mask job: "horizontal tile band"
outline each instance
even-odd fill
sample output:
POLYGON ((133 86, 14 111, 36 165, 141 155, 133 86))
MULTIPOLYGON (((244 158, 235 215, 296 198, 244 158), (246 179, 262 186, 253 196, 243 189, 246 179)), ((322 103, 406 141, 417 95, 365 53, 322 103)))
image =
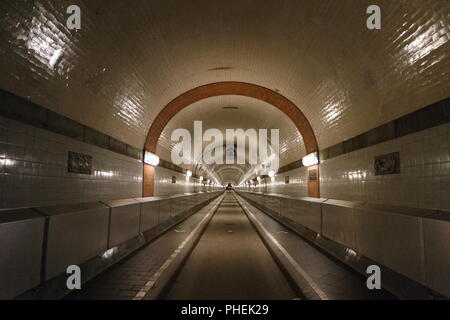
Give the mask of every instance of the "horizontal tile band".
MULTIPOLYGON (((160 159, 158 166, 172 171, 175 172, 183 174, 186 174, 186 170, 181 167, 163 159, 160 159)), ((194 173, 193 172, 191 177, 195 179, 199 179, 200 177, 198 174, 194 173)), ((207 177, 204 178, 208 179, 207 177)))
POLYGON ((277 173, 279 174, 303 167, 303 165, 301 159, 296 161, 295 161, 288 164, 282 167, 280 167, 277 173))
MULTIPOLYGON (((319 151, 319 160, 327 160, 348 153, 401 137, 450 122, 450 98, 448 98, 396 119, 368 131, 350 139, 334 145, 325 149, 319 151)), ((303 167, 301 159, 281 167, 278 171, 279 174, 303 167)))
MULTIPOLYGON (((0 89, 0 115, 18 121, 54 132, 87 143, 137 159, 142 160, 142 150, 136 148, 123 142, 54 112, 8 92, 0 89)), ((377 127, 355 137, 319 151, 320 160, 325 160, 391 140, 450 122, 450 97, 406 115, 377 127)), ((281 173, 293 170, 303 166, 300 160, 281 167, 277 172, 281 173)), ((160 166, 182 173, 183 169, 168 162, 164 161, 160 166)))
POLYGON ((185 174, 185 170, 182 168, 174 164, 169 161, 168 161, 161 159, 158 165, 158 167, 160 167, 176 172, 183 174, 185 174))
POLYGON ((342 142, 320 151, 320 160, 326 160, 348 153, 401 137, 450 122, 450 98, 448 98, 396 119, 368 131, 350 139, 342 142))
POLYGON ((105 149, 136 159, 142 160, 143 151, 112 137, 97 131, 78 122, 58 114, 23 98, 17 96, 4 90, 0 89, 0 115, 7 118, 40 128, 90 144, 105 149))

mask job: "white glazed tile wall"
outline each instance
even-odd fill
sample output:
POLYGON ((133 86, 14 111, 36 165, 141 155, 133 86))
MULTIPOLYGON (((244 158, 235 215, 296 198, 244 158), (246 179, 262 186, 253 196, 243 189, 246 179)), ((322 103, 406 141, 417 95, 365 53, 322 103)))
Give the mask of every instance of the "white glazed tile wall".
POLYGON ((414 207, 434 209, 450 209, 450 124, 445 124, 353 152, 324 161, 320 164, 321 196, 325 198, 331 198, 345 200, 357 200, 369 202, 414 207), (400 174, 374 176, 374 157, 393 152, 400 152, 400 174))
POLYGON ((0 208, 6 208, 60 204, 74 202, 84 202, 125 198, 138 197, 142 196, 142 162, 119 154, 41 129, 14 121, 0 116, 0 208), (91 175, 75 174, 67 172, 68 156, 69 151, 77 152, 91 155, 93 159, 93 171, 91 175))
MULTIPOLYGON (((326 198, 384 204, 411 207, 446 210, 450 209, 450 124, 445 124, 389 141, 323 161, 320 166, 320 183, 321 197, 326 198), (400 152, 400 174, 375 176, 374 169, 374 157, 394 152, 400 152)), ((241 190, 282 194, 298 197, 307 196, 307 180, 305 167, 277 175, 273 180, 266 178, 266 186, 263 182, 252 188, 242 187, 241 190), (290 184, 284 184, 285 175, 290 177, 290 184)))
POLYGON ((306 168, 302 167, 302 168, 295 169, 287 172, 281 173, 277 175, 273 178, 266 178, 265 180, 253 187, 240 187, 237 189, 242 190, 256 192, 261 192, 286 195, 296 197, 308 197, 306 168), (285 177, 289 175, 289 184, 285 184, 285 177))
POLYGON ((156 167, 155 172, 155 183, 154 196, 167 196, 180 194, 187 193, 204 192, 222 189, 222 186, 207 186, 200 184, 198 179, 192 177, 188 178, 183 174, 164 168, 160 167, 156 167), (174 175, 176 178, 176 183, 172 183, 172 178, 174 175))

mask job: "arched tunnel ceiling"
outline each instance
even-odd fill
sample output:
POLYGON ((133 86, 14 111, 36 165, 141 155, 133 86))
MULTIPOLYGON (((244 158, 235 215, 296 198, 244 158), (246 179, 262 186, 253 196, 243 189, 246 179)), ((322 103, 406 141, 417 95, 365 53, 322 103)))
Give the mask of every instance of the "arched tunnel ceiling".
MULTIPOLYGON (((269 104, 259 100, 241 96, 230 95, 224 96, 214 97, 201 100, 180 111, 168 124, 161 135, 158 143, 157 154, 166 160, 170 160, 170 152, 176 143, 171 140, 171 135, 174 130, 178 128, 184 128, 189 130, 194 137, 194 121, 202 121, 203 127, 203 132, 210 128, 216 128, 222 131, 224 138, 226 129, 240 128, 245 130, 250 129, 280 129, 280 164, 281 166, 300 159, 305 153, 302 137, 293 122, 284 114, 279 110, 269 104)), ((210 142, 205 142, 206 146, 210 142)))
POLYGON ((135 0, 92 0, 60 1, 46 0, 26 1, 4 0, 0 2, 0 51, 1 87, 137 147, 142 148, 149 128, 160 110, 175 97, 197 86, 220 81, 238 81, 252 83, 278 91, 297 105, 309 120, 316 134, 319 147, 324 148, 444 98, 450 96, 450 16, 450 2, 446 0, 378 0, 377 4, 382 8, 382 30, 371 31, 366 28, 366 9, 374 1, 364 0, 317 0, 213 1, 135 0), (66 9, 69 4, 79 4, 82 10, 82 29, 77 32, 66 30, 66 9))
MULTIPOLYGON (((282 112, 273 106, 265 102, 252 98, 233 95, 228 95, 209 98, 201 100, 189 106, 182 110, 174 117, 170 121, 161 135, 158 143, 157 154, 162 158, 166 160, 171 160, 171 152, 176 143, 171 140, 171 135, 173 131, 179 128, 184 128, 189 130, 193 138, 194 134, 194 121, 202 121, 203 132, 211 128, 220 129, 225 139, 226 133, 226 129, 231 129, 240 128, 244 130, 251 129, 279 129, 279 133, 280 167, 294 161, 299 161, 305 154, 305 150, 302 137, 293 122, 282 112)), ((228 168, 227 174, 227 178, 220 177, 223 183, 228 183, 224 180, 231 180, 230 183, 236 184, 241 173, 235 168, 228 168), (232 173, 234 178, 229 177, 232 173)), ((195 173, 195 165, 182 165, 187 169, 192 169, 195 173)), ((250 169, 248 166, 243 166, 244 174, 250 169)), ((203 142, 205 148, 211 142, 203 142)), ((214 167, 210 170, 216 171, 214 167)))
POLYGON ((243 178, 249 169, 249 165, 243 166, 245 165, 239 166, 241 165, 220 165, 215 167, 214 170, 221 182, 221 183, 225 185, 230 183, 231 184, 236 185, 240 183, 242 178, 243 178))

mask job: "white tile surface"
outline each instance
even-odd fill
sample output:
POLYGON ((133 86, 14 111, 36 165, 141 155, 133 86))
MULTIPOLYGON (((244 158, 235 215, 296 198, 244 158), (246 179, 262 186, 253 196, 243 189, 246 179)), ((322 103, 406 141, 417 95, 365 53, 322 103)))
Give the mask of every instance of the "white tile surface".
POLYGON ((450 123, 419 132, 324 161, 320 164, 321 176, 321 197, 348 200, 355 200, 404 206, 435 209, 450 209, 450 172, 448 131, 450 133, 450 123), (400 174, 375 176, 374 171, 374 156, 400 151, 400 174))
POLYGON ((249 191, 270 193, 279 194, 297 197, 308 197, 307 183, 307 179, 306 168, 303 167, 286 172, 278 174, 272 179, 268 178, 261 182, 255 186, 249 187, 241 187, 238 189, 249 191), (285 184, 285 177, 289 175, 289 184, 285 184))
POLYGON ((185 193, 204 192, 209 191, 218 190, 222 189, 222 186, 206 186, 199 183, 198 179, 192 177, 188 179, 184 174, 178 173, 162 167, 157 167, 155 171, 155 190, 154 192, 155 196, 160 196, 173 195, 185 193), (176 176, 176 183, 172 183, 172 176, 176 176))
POLYGON ((169 1, 165 0, 103 1, 79 0, 83 14, 81 31, 70 33, 65 26, 67 1, 33 1, 2 1, 2 8, 8 12, 0 22, 2 51, 0 87, 10 91, 139 148, 143 146, 148 130, 156 116, 166 104, 184 92, 201 85, 221 81, 239 81, 257 84, 280 92, 299 107, 312 124, 322 149, 449 96, 450 37, 448 0, 410 0, 406 1, 378 0, 383 12, 381 32, 369 30, 365 27, 366 9, 374 0, 318 1, 303 0, 291 1, 265 0, 264 5, 251 1, 169 1), (58 50, 64 51, 57 65, 52 66, 51 59, 58 50))
POLYGON ((8 119, 0 117, 0 126, 2 134, 0 140, 0 208, 48 205, 72 202, 82 202, 137 197, 142 196, 142 163, 137 160, 63 136, 27 125, 8 119), (93 171, 91 175, 67 173, 68 151, 84 153, 93 156, 93 171))
MULTIPOLYGON (((412 134, 323 161, 320 165, 320 189, 322 198, 357 201, 432 209, 450 209, 450 148, 449 141, 450 123, 440 126, 412 134), (374 169, 374 157, 394 152, 400 152, 400 174, 375 176, 374 169)), ((301 197, 307 196, 307 180, 305 167, 287 172, 278 174, 274 180, 266 179, 266 185, 263 181, 255 187, 243 189, 258 192, 276 193, 301 197), (285 175, 290 177, 290 184, 284 184, 285 175)))

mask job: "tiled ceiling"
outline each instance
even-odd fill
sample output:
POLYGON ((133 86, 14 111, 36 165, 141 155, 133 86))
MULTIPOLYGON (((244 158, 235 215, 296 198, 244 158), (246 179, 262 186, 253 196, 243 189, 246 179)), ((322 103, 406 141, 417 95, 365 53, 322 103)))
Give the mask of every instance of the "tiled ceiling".
POLYGON ((228 183, 235 185, 239 184, 249 171, 249 165, 219 165, 214 168, 214 172, 221 182, 223 184, 230 184, 228 183))
MULTIPOLYGON (((163 159, 170 160, 170 152, 173 148, 176 142, 171 141, 171 135, 174 130, 180 128, 187 128, 191 133, 194 138, 194 121, 202 121, 203 132, 211 128, 215 128, 220 129, 225 139, 226 133, 226 129, 240 128, 244 130, 251 129, 269 129, 278 129, 279 133, 281 166, 282 166, 302 157, 305 153, 302 137, 292 121, 279 110, 267 103, 251 98, 232 95, 209 98, 199 101, 182 110, 168 123, 159 140, 157 152, 163 159)), ((211 142, 204 142, 205 146, 211 142)))
MULTIPOLYGON (((230 95, 205 99, 195 103, 185 108, 172 118, 161 135, 158 145, 157 154, 165 160, 171 160, 171 152, 177 142, 171 141, 171 135, 174 130, 180 128, 184 128, 189 130, 193 138, 194 136, 194 121, 202 121, 203 132, 211 128, 220 129, 225 140, 226 129, 240 128, 244 130, 251 129, 259 130, 260 129, 279 129, 279 136, 280 166, 283 166, 294 161, 300 161, 301 157, 305 155, 305 150, 302 137, 293 122, 284 114, 279 110, 271 105, 257 99, 240 96, 230 95)), ((213 172, 220 173, 219 178, 224 183, 230 183, 237 184, 240 176, 246 174, 246 172, 255 166, 233 166, 225 168, 218 166, 221 168, 211 168, 213 172)), ((201 170, 203 167, 184 165, 185 169, 190 169, 199 174, 202 174, 201 170)), ((212 142, 203 142, 205 148, 212 142)))
MULTIPOLYGON (((366 9, 373 0, 264 0, 205 0, 201 1, 165 0, 34 0, 1 0, 0 5, 0 87, 17 94, 137 147, 142 148, 149 128, 159 111, 175 97, 197 86, 220 81, 239 81, 252 83, 276 90, 296 104, 310 121, 321 149, 342 141, 383 123, 450 96, 450 0, 376 0, 382 11, 382 30, 366 29, 366 9), (82 29, 77 32, 68 30, 65 25, 67 6, 78 3, 82 10, 82 29)), ((242 99, 229 97, 199 103, 206 109, 211 102, 217 108, 231 104, 241 107, 268 109, 261 103, 248 103, 242 99)), ((256 114, 250 117, 235 120, 237 124, 250 126, 259 118, 258 125, 279 125, 256 114)), ((229 126, 218 119, 210 121, 217 126, 229 126)), ((288 146, 298 137, 294 132, 288 146)))

